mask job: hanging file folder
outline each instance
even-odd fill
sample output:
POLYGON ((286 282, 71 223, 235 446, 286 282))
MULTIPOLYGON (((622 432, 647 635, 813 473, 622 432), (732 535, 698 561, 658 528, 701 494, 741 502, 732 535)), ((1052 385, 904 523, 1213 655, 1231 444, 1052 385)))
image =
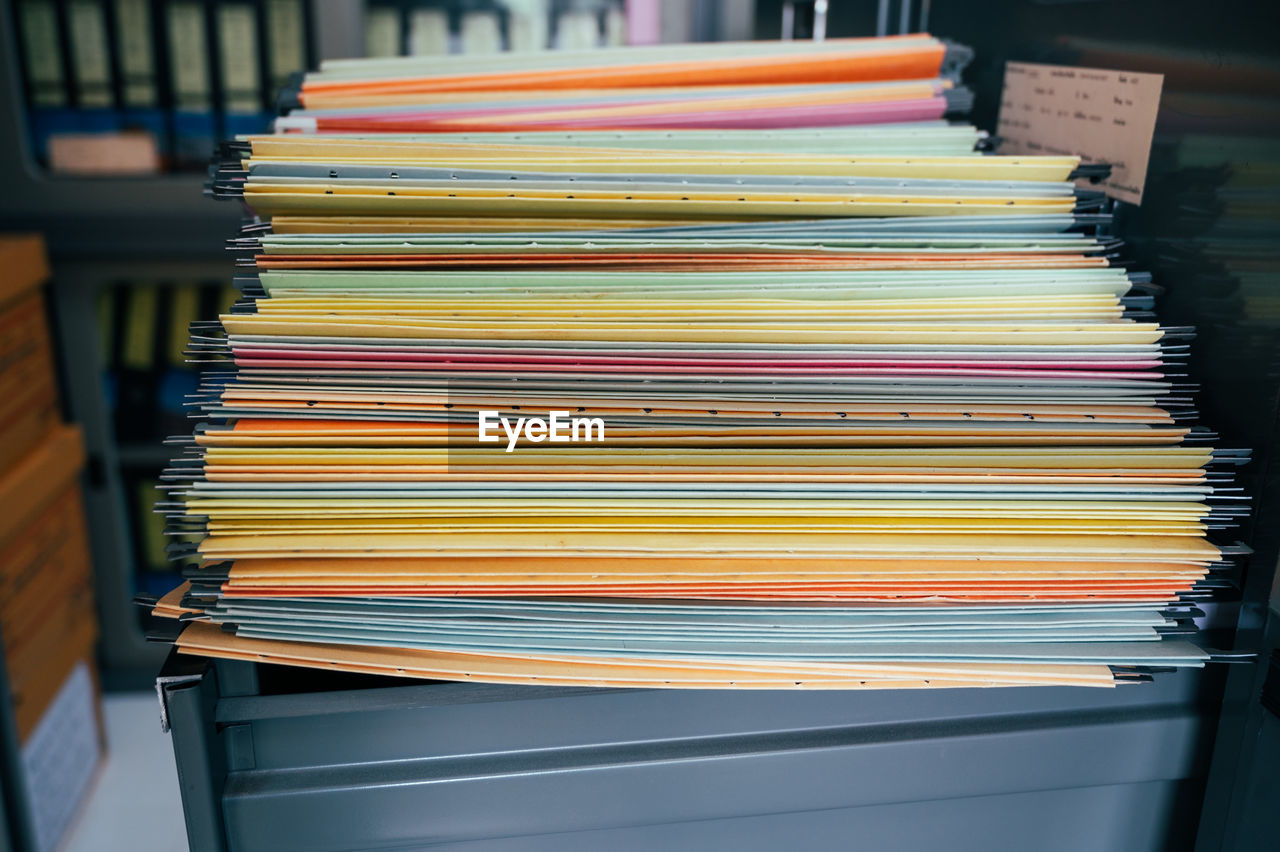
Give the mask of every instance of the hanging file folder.
POLYGON ((1242 456, 1218 450, 1196 419, 1186 369, 1189 330, 1159 323, 1147 276, 1124 267, 1099 195, 1073 182, 1099 173, 1073 157, 988 155, 979 132, 940 119, 968 102, 944 59, 964 53, 927 36, 805 44, 732 44, 451 61, 417 57, 331 62, 302 80, 297 104, 270 135, 249 135, 222 146, 209 194, 239 200, 255 217, 232 242, 242 298, 214 322, 194 322, 188 354, 209 367, 189 405, 199 424, 164 475, 163 514, 187 582, 153 607, 185 625, 175 643, 182 653, 407 676, 513 683, 719 688, 926 688, 1047 684, 1111 687, 1169 668, 1203 666, 1188 609, 1233 559, 1222 539, 1245 513, 1230 473, 1242 456))

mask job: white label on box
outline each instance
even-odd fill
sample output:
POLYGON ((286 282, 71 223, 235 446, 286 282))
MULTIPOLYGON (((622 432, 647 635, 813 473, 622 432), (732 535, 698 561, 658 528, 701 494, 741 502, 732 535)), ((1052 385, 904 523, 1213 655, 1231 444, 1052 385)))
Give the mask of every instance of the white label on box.
POLYGON ((1099 186, 1113 198, 1137 204, 1141 201, 1164 75, 1025 63, 1009 62, 1006 67, 998 130, 1003 140, 1001 154, 1079 155, 1083 163, 1109 163, 1112 167, 1111 177, 1099 186))
POLYGON ((88 665, 81 661, 74 668, 22 747, 22 759, 37 849, 42 852, 56 849, 93 777, 100 755, 94 688, 88 665))

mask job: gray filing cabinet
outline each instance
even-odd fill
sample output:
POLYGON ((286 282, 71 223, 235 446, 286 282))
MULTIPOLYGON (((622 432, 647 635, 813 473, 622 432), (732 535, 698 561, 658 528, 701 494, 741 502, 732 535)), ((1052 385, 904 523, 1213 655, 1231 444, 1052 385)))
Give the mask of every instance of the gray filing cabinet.
POLYGON ((249 663, 207 663, 172 656, 159 685, 178 760, 192 851, 268 852, 438 848, 466 850, 840 849, 895 850, 1162 850, 1192 848, 1216 717, 1196 696, 1215 695, 1222 668, 1159 677, 1155 684, 1107 689, 1049 688, 863 692, 611 690, 398 681, 295 671, 249 663))

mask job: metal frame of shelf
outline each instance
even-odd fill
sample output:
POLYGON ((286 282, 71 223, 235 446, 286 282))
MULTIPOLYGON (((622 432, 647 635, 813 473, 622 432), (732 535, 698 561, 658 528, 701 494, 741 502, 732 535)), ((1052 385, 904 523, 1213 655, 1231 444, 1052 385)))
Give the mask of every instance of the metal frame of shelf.
MULTIPOLYGON (((141 257, 129 260, 69 260, 56 263, 50 299, 54 303, 66 402, 70 418, 83 425, 89 464, 83 491, 95 567, 95 589, 101 627, 101 657, 108 671, 149 679, 164 658, 164 648, 146 642, 131 600, 134 594, 132 579, 138 560, 130 534, 121 469, 138 455, 137 448, 122 449, 115 440, 113 414, 104 395, 98 299, 103 288, 123 279, 146 286, 165 286, 149 282, 171 279, 227 278, 230 273, 230 258, 183 260, 141 257)), ((146 460, 160 460, 169 453, 159 443, 146 460)))

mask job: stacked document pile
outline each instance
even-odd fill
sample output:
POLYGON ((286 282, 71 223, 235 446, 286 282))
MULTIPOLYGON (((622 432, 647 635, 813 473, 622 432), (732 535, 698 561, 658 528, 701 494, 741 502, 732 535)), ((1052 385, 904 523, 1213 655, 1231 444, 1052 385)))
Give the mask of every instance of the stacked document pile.
POLYGON ((1190 330, 1157 324, 1148 278, 1117 265, 1118 241, 1098 235, 1100 199, 1071 182, 1083 172, 1074 158, 984 156, 977 131, 940 120, 957 88, 945 78, 948 47, 923 35, 898 39, 640 49, 484 60, 493 71, 425 60, 342 62, 307 77, 280 134, 228 144, 211 192, 243 199, 257 217, 231 245, 243 256, 242 303, 193 333, 192 357, 213 363, 194 407, 201 421, 169 471, 166 510, 190 582, 154 605, 156 614, 179 619, 181 652, 352 671, 492 682, 692 687, 848 688, 1060 684, 1111 686, 1208 658, 1192 641, 1194 608, 1229 555, 1209 539, 1241 514, 1229 470, 1242 457, 1211 447, 1182 376, 1190 330))

